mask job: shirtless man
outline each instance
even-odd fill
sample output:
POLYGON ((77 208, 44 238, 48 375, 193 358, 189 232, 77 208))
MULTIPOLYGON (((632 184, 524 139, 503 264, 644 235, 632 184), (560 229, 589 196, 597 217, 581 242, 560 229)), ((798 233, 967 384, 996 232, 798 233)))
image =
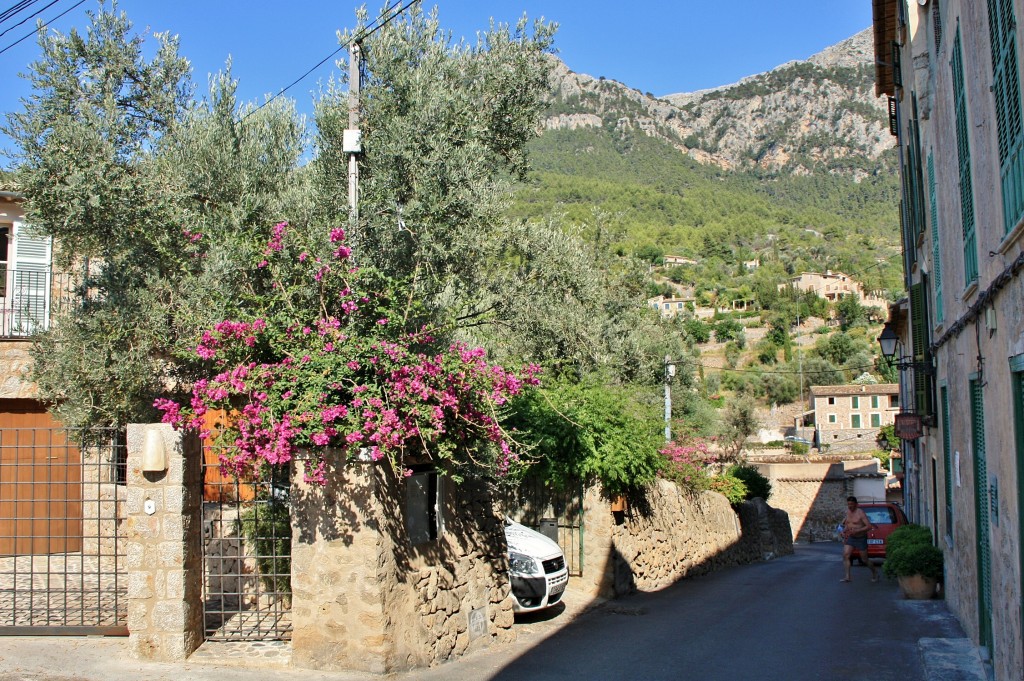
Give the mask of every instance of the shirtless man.
POLYGON ((868 519, 864 512, 858 506, 858 502, 855 496, 848 496, 847 501, 847 512, 842 535, 844 539, 843 558, 845 576, 842 582, 851 582, 851 572, 852 558, 854 551, 858 552, 862 561, 870 567, 872 583, 878 581, 878 572, 873 562, 869 560, 867 549, 867 540, 868 532, 876 527, 868 519))

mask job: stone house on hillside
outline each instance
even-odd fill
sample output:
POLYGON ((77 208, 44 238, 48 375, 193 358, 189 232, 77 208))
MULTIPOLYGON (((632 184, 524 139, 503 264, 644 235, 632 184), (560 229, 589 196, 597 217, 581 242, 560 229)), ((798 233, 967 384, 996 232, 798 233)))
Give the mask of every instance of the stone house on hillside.
POLYGON ((945 557, 944 600, 981 651, 997 681, 1019 681, 1024 664, 1024 309, 1024 137, 1020 54, 1024 51, 1024 0, 979 1, 957 0, 873 0, 876 94, 886 96, 895 149, 891 158, 900 162, 902 250, 909 316, 901 305, 891 308, 889 327, 900 340, 894 351, 911 403, 903 406, 920 418, 921 427, 903 440, 907 510, 911 520, 929 526, 945 557))
POLYGON ((815 422, 815 440, 819 448, 825 447, 831 452, 869 451, 877 449, 876 441, 880 428, 895 423, 895 415, 900 412, 899 384, 870 384, 864 385, 811 386, 812 406, 815 422))
POLYGON ((847 295, 854 295, 863 306, 874 307, 885 310, 888 304, 887 300, 865 292, 863 285, 844 273, 828 270, 824 273, 814 272, 803 272, 789 279, 787 283, 778 285, 780 290, 788 286, 802 292, 813 292, 830 302, 835 302, 841 297, 847 295))

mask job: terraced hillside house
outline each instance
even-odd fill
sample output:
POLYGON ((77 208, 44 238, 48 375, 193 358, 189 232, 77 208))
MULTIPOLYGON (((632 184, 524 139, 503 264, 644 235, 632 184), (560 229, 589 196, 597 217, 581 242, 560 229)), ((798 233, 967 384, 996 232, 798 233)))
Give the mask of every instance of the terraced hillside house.
POLYGON ((877 439, 881 427, 893 424, 900 405, 898 384, 868 384, 862 385, 811 386, 812 405, 815 421, 815 439, 818 446, 831 452, 865 452, 877 449, 877 439))
POLYGON ((910 296, 907 320, 891 316, 890 327, 900 340, 893 353, 911 401, 903 407, 920 418, 921 428, 902 442, 910 520, 929 526, 945 556, 945 601, 991 663, 996 681, 1019 681, 1024 664, 1024 360, 1024 130, 1020 56, 1024 51, 1024 0, 872 0, 877 95, 886 97, 902 186, 901 217, 905 286, 910 296))

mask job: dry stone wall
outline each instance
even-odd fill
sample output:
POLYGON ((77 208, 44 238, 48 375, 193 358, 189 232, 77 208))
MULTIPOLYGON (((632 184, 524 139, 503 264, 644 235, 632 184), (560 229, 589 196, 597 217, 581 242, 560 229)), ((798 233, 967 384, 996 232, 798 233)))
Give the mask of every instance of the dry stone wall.
POLYGON ((380 673, 433 665, 484 646, 514 639, 512 607, 507 576, 507 549, 501 524, 492 507, 487 488, 467 482, 458 486, 441 484, 440 505, 443 527, 437 539, 413 546, 406 531, 403 506, 404 484, 386 466, 366 463, 346 465, 339 459, 330 463, 327 487, 305 484, 301 471, 293 475, 292 614, 293 622, 292 665, 325 670, 357 670, 380 673))
POLYGON ((609 504, 593 487, 585 494, 586 532, 583 576, 577 585, 592 595, 607 598, 632 592, 658 590, 686 577, 703 574, 721 567, 765 560, 793 552, 788 515, 761 502, 744 504, 736 513, 722 494, 708 492, 693 497, 684 493, 673 483, 660 479, 639 502, 633 502, 625 512, 612 512, 609 504))

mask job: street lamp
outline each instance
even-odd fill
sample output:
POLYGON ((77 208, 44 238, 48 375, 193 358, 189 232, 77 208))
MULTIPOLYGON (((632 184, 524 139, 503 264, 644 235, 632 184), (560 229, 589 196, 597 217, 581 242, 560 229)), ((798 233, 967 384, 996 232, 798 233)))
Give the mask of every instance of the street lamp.
POLYGON ((933 374, 934 370, 930 362, 908 360, 904 360, 902 356, 902 344, 890 322, 886 322, 880 335, 877 340, 881 348, 881 352, 888 365, 902 371, 909 369, 926 374, 933 374), (897 360, 897 350, 901 354, 897 360))

